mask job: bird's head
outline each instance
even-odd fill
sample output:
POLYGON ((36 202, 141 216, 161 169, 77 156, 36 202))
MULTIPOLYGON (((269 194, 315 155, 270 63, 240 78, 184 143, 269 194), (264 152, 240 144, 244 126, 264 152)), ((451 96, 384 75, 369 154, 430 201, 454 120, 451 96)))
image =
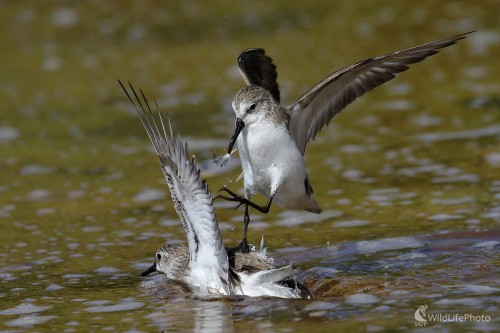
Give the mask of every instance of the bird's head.
POLYGON ((145 276, 157 271, 165 274, 167 278, 174 279, 178 279, 183 276, 188 266, 189 262, 189 251, 186 246, 179 244, 168 244, 160 248, 156 253, 155 258, 155 262, 145 271, 140 276, 145 276))

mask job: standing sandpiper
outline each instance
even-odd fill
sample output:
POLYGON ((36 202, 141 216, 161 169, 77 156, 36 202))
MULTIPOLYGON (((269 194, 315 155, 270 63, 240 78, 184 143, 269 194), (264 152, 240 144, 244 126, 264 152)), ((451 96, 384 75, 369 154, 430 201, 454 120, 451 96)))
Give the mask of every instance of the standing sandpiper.
POLYGON ((307 175, 303 156, 307 145, 330 120, 358 97, 392 79, 395 75, 408 69, 408 65, 419 62, 466 37, 469 32, 407 49, 367 59, 335 71, 317 84, 290 106, 284 107, 279 104, 280 100, 276 69, 270 57, 266 56, 263 49, 249 49, 241 53, 238 58, 238 66, 247 85, 236 94, 232 106, 236 114, 236 128, 229 144, 227 154, 215 160, 222 165, 228 160, 236 142, 242 164, 245 194, 241 196, 224 187, 219 191, 218 197, 245 205, 244 226, 244 237, 240 246, 243 250, 247 249, 246 240, 247 228, 250 220, 248 212, 249 205, 263 213, 268 213, 273 201, 286 208, 320 213, 321 209, 314 197, 312 188, 307 175), (267 205, 260 206, 249 200, 254 193, 261 193, 268 197, 267 205), (225 191, 229 196, 219 194, 225 191))

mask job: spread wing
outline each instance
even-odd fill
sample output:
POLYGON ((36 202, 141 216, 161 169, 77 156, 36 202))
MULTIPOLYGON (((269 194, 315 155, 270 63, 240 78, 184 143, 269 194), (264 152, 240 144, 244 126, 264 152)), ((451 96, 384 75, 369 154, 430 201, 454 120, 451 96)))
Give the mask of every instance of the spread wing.
POLYGON ((299 149, 303 154, 309 140, 314 139, 318 132, 338 113, 357 98, 371 90, 394 78, 396 74, 407 70, 410 64, 417 63, 430 56, 438 53, 440 49, 449 46, 466 37, 469 32, 448 38, 435 41, 408 49, 387 54, 364 60, 342 69, 335 71, 312 88, 295 103, 288 108, 291 117, 290 122, 290 131, 299 149))
POLYGON ((277 74, 276 67, 272 62, 272 58, 266 55, 264 50, 259 48, 255 48, 251 49, 248 49, 242 52, 238 57, 238 65, 241 73, 247 85, 255 85, 260 86, 269 91, 275 100, 279 103, 280 101, 280 93, 277 81, 277 74))
POLYGON ((155 101, 155 113, 151 109, 141 89, 142 100, 129 82, 129 86, 132 94, 131 95, 119 80, 119 82, 127 96, 137 111, 157 154, 171 194, 175 209, 187 234, 190 258, 191 277, 194 285, 199 286, 207 292, 213 289, 221 293, 228 293, 229 289, 228 278, 229 263, 216 218, 211 193, 205 180, 201 178, 199 169, 190 153, 187 145, 182 142, 179 134, 174 135, 170 121, 167 116, 168 124, 164 121, 155 101))

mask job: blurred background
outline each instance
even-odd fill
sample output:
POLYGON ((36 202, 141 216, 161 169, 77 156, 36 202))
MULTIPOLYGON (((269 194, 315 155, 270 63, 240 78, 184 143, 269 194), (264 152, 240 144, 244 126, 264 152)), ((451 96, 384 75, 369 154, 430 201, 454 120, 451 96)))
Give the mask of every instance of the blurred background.
MULTIPOLYGON (((257 311, 248 299, 237 304, 214 303, 215 315, 224 317, 222 329, 285 331, 305 329, 314 321, 327 332, 339 327, 363 331, 414 328, 413 313, 421 302, 433 303, 429 295, 474 300, 438 303, 452 311, 474 310, 486 314, 498 310, 498 223, 500 219, 500 115, 499 82, 500 20, 497 1, 285 1, 0 1, 0 298, 0 330, 80 331, 91 330, 139 331, 146 325, 172 330, 200 327, 191 314, 173 307, 168 318, 153 312, 171 302, 152 297, 137 289, 141 269, 153 259, 154 251, 166 241, 180 242, 186 239, 172 206, 163 176, 142 125, 116 80, 129 81, 169 115, 196 156, 213 192, 226 185, 241 192, 244 183, 234 183, 241 169, 236 158, 228 169, 220 170, 209 159, 224 153, 233 130, 235 116, 230 106, 233 96, 244 84, 235 62, 239 52, 251 47, 263 47, 277 65, 283 104, 290 104, 332 71, 363 59, 477 29, 469 37, 416 65, 389 83, 355 101, 323 130, 306 152, 308 171, 317 198, 324 211, 322 215, 287 211, 275 205, 269 215, 253 214, 249 232, 250 241, 258 243, 263 234, 276 261, 297 263, 312 288, 326 298, 323 302, 306 304, 261 300, 257 311), (348 297, 371 291, 373 298, 367 307, 348 297), (443 285, 465 285, 486 286, 444 293, 443 285), (393 270, 382 268, 403 258, 411 258, 393 270), (401 279, 414 278, 406 286, 401 294, 401 279), (417 270, 414 258, 425 258, 417 270), (380 320, 378 309, 390 320, 380 320), (436 286, 426 293, 421 286, 436 286), (382 286, 389 280, 394 287, 382 286), (345 291, 334 289, 340 283, 345 291)), ((233 246, 241 239, 243 210, 233 210, 234 204, 216 202, 217 212, 226 245, 233 246)), ((202 321, 215 316, 202 301, 194 306, 202 321)), ((455 323, 454 331, 478 328, 455 323)), ((179 308, 194 307, 181 302, 179 308)))

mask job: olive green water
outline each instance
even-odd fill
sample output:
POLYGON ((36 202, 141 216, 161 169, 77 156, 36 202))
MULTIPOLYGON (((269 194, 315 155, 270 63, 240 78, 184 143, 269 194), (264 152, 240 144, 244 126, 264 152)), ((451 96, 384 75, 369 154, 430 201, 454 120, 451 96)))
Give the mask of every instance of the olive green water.
MULTIPOLYGON (((498 277, 500 225, 500 65, 500 20, 497 1, 420 1, 416 3, 393 1, 296 1, 222 2, 98 1, 73 2, 1 1, 0 9, 0 332, 152 332, 156 331, 249 332, 351 331, 372 332, 387 330, 441 331, 493 331, 499 328, 500 285, 498 277), (168 112, 203 166, 212 191, 225 184, 240 191, 243 183, 235 183, 240 167, 221 173, 206 160, 224 152, 233 129, 232 97, 243 84, 234 61, 238 53, 248 47, 264 47, 277 64, 284 103, 290 103, 333 70, 362 59, 476 29, 476 33, 413 68, 349 106, 307 147, 308 174, 324 213, 320 215, 287 211, 275 206, 267 216, 254 214, 248 238, 257 243, 263 235, 277 263, 292 262, 303 271, 298 278, 309 286, 318 299, 311 301, 242 298, 200 299, 164 291, 152 294, 138 288, 140 271, 152 260, 155 250, 167 240, 178 241, 185 238, 170 201, 159 166, 141 124, 117 84, 117 79, 131 81, 168 112), (489 321, 446 322, 429 320, 416 326, 415 310, 426 304, 428 314, 484 315, 489 321)), ((236 244, 241 236, 242 210, 233 210, 227 203, 216 202, 226 245, 236 244)))

